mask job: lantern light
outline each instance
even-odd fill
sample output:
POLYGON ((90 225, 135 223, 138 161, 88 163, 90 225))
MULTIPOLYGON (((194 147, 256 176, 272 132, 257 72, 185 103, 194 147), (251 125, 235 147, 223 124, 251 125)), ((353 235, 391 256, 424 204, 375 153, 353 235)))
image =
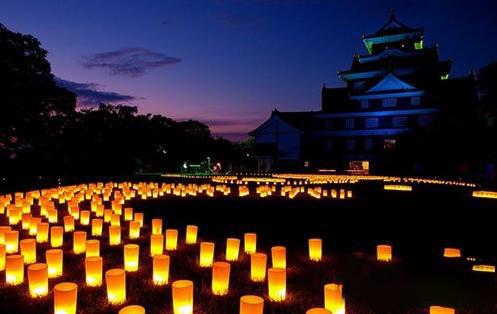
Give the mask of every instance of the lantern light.
POLYGON ((258 296, 252 295, 245 295, 240 298, 240 309, 239 313, 242 314, 263 314, 264 304, 264 299, 258 296))
POLYGON ((151 256, 158 255, 162 255, 163 253, 164 237, 162 234, 158 235, 151 234, 150 239, 150 252, 151 256))
POLYGON ((10 226, 0 226, 0 244, 5 244, 5 233, 12 230, 10 226))
POLYGON ((36 240, 32 238, 28 238, 30 239, 24 239, 19 242, 20 247, 21 255, 23 255, 25 264, 31 264, 36 263, 36 240))
POLYGON ((137 221, 129 221, 129 238, 132 239, 136 239, 140 237, 140 223, 137 221))
POLYGON ((379 261, 386 262, 390 262, 392 259, 392 246, 388 245, 377 245, 377 260, 379 261))
POLYGON ((240 240, 241 239, 233 238, 228 238, 226 244, 226 256, 225 256, 227 261, 237 261, 239 256, 240 240))
POLYGON ((111 269, 105 272, 105 278, 107 290, 107 295, 109 303, 114 304, 123 304, 126 300, 126 277, 124 269, 111 269))
POLYGON ((321 261, 322 257, 322 239, 316 238, 312 238, 314 239, 309 239, 309 256, 310 260, 315 261, 321 261))
POLYGON ((63 240, 64 228, 61 226, 54 226, 50 227, 50 241, 51 247, 55 248, 60 247, 63 245, 63 240))
POLYGON ((145 308, 139 305, 130 305, 121 309, 118 313, 119 314, 145 314, 145 308))
POLYGON ((32 215, 29 213, 25 213, 27 214, 22 214, 21 219, 22 229, 25 230, 29 230, 30 222, 32 215))
POLYGON ((62 275, 63 271, 63 250, 59 249, 50 249, 45 252, 45 257, 48 270, 48 277, 51 278, 56 278, 62 275))
POLYGON ((166 229, 166 240, 165 249, 169 251, 178 249, 177 248, 178 236, 178 230, 176 229, 166 229))
POLYGON ((128 244, 124 245, 124 267, 125 271, 132 272, 134 272, 138 270, 139 260, 139 245, 135 244, 128 244))
POLYGON ((255 253, 251 255, 251 280, 257 282, 261 282, 265 280, 266 274, 267 255, 264 253, 255 253))
POLYGON ((153 220, 152 218, 152 234, 156 235, 161 234, 162 234, 162 219, 158 218, 154 218, 153 220))
POLYGON ((197 241, 198 226, 194 225, 187 225, 186 230, 186 243, 189 244, 195 244, 197 241))
POLYGON ((124 209, 124 220, 127 221, 132 221, 133 219, 133 208, 128 207, 124 209))
POLYGON ((120 220, 121 216, 118 214, 111 214, 111 218, 110 225, 113 226, 120 226, 120 220))
POLYGON ((332 314, 334 313, 324 308, 320 308, 316 307, 317 308, 312 308, 306 311, 306 314, 332 314))
POLYGON ((140 222, 140 228, 144 227, 143 226, 144 216, 144 214, 140 212, 135 212, 134 215, 134 220, 140 222))
POLYGON ((5 244, 0 244, 0 271, 3 271, 5 268, 6 249, 6 248, 5 244))
POLYGON ((23 255, 17 254, 11 255, 6 256, 5 269, 5 275, 6 283, 12 285, 17 285, 21 284, 24 280, 24 259, 23 255))
POLYGON ((48 241, 49 231, 49 223, 42 222, 40 223, 39 223, 37 227, 36 240, 39 243, 44 243, 48 241))
POLYGON ((177 280, 172 283, 172 290, 173 314, 193 314, 193 282, 189 280, 177 280))
POLYGON ((271 248, 272 266, 274 268, 281 268, 286 269, 286 248, 283 246, 275 246, 271 248))
POLYGON ((42 222, 42 218, 40 217, 33 217, 30 219, 29 230, 29 235, 34 236, 36 236, 38 228, 38 224, 42 222))
POLYGON ((100 241, 95 239, 91 239, 86 241, 86 257, 99 256, 100 256, 100 241))
POLYGON ((76 314, 77 304, 77 292, 78 288, 77 284, 70 282, 64 282, 57 284, 54 288, 54 314, 76 314))
POLYGON ((333 313, 340 314, 345 314, 345 301, 343 297, 342 292, 343 286, 338 284, 331 283, 324 286, 324 298, 325 308, 333 313))
POLYGON ((80 224, 85 226, 88 225, 89 225, 90 221, 90 213, 92 213, 88 210, 82 210, 80 213, 80 224))
POLYGON ((230 269, 230 264, 226 262, 215 262, 212 266, 212 293, 216 295, 223 295, 227 294, 229 289, 230 269))
POLYGON ((447 307, 437 306, 430 306, 429 313, 430 314, 455 314, 455 309, 447 307))
POLYGON ((65 232, 70 232, 74 231, 74 217, 70 215, 68 215, 63 217, 64 227, 65 232))
POLYGON ((92 236, 96 236, 99 237, 102 235, 103 223, 103 219, 99 218, 94 218, 96 219, 92 219, 91 222, 92 236))
POLYGON ((443 256, 447 258, 460 258, 461 256, 461 250, 457 248, 444 248, 444 251, 443 256))
POLYGON ((121 243, 121 227, 119 226, 112 226, 112 225, 108 227, 109 233, 109 243, 111 246, 118 245, 121 243))
POLYGON ((6 251, 8 254, 11 253, 17 253, 19 248, 19 231, 15 230, 13 230, 5 232, 5 239, 6 251))
POLYGON ((201 267, 211 267, 214 259, 214 254, 215 244, 212 242, 201 242, 200 245, 200 256, 199 263, 201 267))
POLYGON ((103 258, 100 256, 93 256, 85 258, 86 286, 92 287, 96 287, 101 286, 102 282, 102 278, 103 258))
POLYGON ((285 300, 286 296, 286 269, 282 268, 269 268, 268 271, 268 284, 269 298, 274 301, 279 302, 285 300))
POLYGON ((32 297, 42 297, 48 295, 48 275, 47 264, 41 263, 36 263, 29 266, 27 270, 28 274, 29 292, 32 297))
POLYGON ((255 233, 245 233, 244 236, 244 249, 245 253, 250 254, 252 254, 256 252, 257 246, 257 234, 255 233))
POLYGON ((74 231, 73 234, 73 252, 76 254, 80 254, 85 252, 86 248, 86 243, 87 233, 84 231, 74 231))
POLYGON ((168 282, 169 277, 170 257, 166 255, 158 254, 153 256, 153 281, 155 285, 166 285, 168 282))

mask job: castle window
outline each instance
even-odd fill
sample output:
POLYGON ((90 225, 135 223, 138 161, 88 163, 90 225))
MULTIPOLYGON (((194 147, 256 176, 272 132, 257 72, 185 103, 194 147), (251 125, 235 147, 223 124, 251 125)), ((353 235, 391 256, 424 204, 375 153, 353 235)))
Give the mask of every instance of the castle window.
POLYGON ((411 97, 411 105, 416 106, 420 105, 421 100, 420 97, 411 97))
POLYGON ((391 151, 395 150, 396 144, 396 140, 394 139, 384 139, 383 148, 387 151, 391 151))
POLYGON ((345 128, 350 129, 354 128, 354 119, 352 118, 348 118, 350 119, 346 119, 345 122, 345 128))
POLYGON ((395 107, 397 104, 397 99, 395 98, 385 98, 387 99, 383 99, 382 104, 383 107, 395 107))
POLYGON ((366 118, 365 121, 365 128, 377 128, 379 123, 378 118, 366 118))
POLYGON ((362 101, 361 99, 360 106, 361 104, 361 109, 365 109, 369 108, 369 100, 365 99, 363 99, 362 101))
POLYGON ((347 150, 349 150, 350 151, 355 149, 355 139, 350 139, 348 140, 347 141, 347 150))
POLYGON ((373 144, 373 140, 368 138, 366 139, 364 139, 364 150, 368 150, 366 151, 372 150, 373 144))
POLYGON ((393 117, 393 127, 397 128, 404 127, 407 125, 407 117, 403 116, 399 117, 393 117))

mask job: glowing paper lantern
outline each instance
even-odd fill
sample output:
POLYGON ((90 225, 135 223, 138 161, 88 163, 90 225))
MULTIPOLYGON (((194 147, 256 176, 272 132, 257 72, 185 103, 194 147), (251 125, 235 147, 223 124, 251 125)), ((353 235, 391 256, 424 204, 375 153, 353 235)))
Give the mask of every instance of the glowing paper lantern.
POLYGON ((244 249, 245 253, 250 254, 252 254, 256 252, 257 244, 257 237, 256 233, 245 233, 244 236, 244 249))
POLYGON ((309 256, 310 260, 315 261, 320 261, 322 257, 322 239, 315 238, 313 239, 309 239, 309 256))
POLYGON ((140 222, 140 228, 144 227, 143 226, 144 217, 143 213, 137 212, 135 212, 134 215, 134 220, 140 222))
POLYGON ((87 210, 82 210, 80 213, 80 221, 81 225, 89 225, 90 221, 90 214, 91 212, 87 210))
POLYGON ((127 244, 125 245, 124 246, 124 265, 125 271, 134 272, 138 270, 139 260, 139 245, 135 244, 127 244))
POLYGON ((176 229, 166 229, 166 242, 165 249, 171 251, 171 250, 175 250, 177 249, 178 235, 178 230, 176 229))
POLYGON ((59 249, 50 249, 45 252, 46 263, 48 268, 48 277, 51 278, 56 278, 62 275, 63 271, 63 250, 59 249))
POLYGON ((60 226, 52 226, 50 229, 50 241, 51 247, 55 248, 60 247, 63 245, 63 240, 64 228, 60 226))
POLYGON ((92 236, 98 236, 98 237, 102 235, 103 223, 103 219, 99 218, 96 218, 91 220, 92 234, 92 236))
POLYGON ((32 297, 40 297, 48 295, 48 276, 47 265, 43 263, 37 263, 29 266, 27 270, 28 274, 29 292, 32 297))
POLYGON ((343 286, 336 284, 326 284, 324 287, 324 298, 325 308, 335 314, 345 314, 345 301, 342 294, 342 290, 343 286))
POLYGON ((166 255, 162 255, 158 254, 160 255, 154 255, 153 258, 153 281, 155 285, 165 285, 168 283, 169 275, 170 257, 166 255))
POLYGON ((86 241, 86 257, 99 256, 100 256, 100 241, 95 239, 91 239, 86 241))
POLYGON ((444 251, 443 256, 447 258, 459 258, 461 257, 461 253, 460 249, 456 248, 444 248, 444 251))
POLYGON ((197 241, 198 226, 194 225, 187 225, 186 230, 186 243, 189 244, 195 244, 197 241))
POLYGON ((5 275, 6 283, 10 285, 17 285, 21 284, 24 280, 24 259, 22 255, 18 254, 14 255, 10 255, 6 256, 5 271, 5 275))
POLYGON ((145 308, 141 307, 143 306, 136 305, 130 305, 125 307, 118 312, 118 314, 145 314, 145 308))
POLYGON ((268 271, 268 284, 269 298, 277 302, 285 300, 286 296, 286 269, 282 268, 269 268, 268 271))
POLYGON ((90 257, 85 258, 85 264, 86 282, 87 286, 93 287, 97 287, 102 285, 102 280, 103 258, 99 256, 94 256, 90 257))
POLYGON ((11 227, 9 226, 0 226, 0 244, 5 244, 5 233, 9 231, 11 231, 11 227))
POLYGON ((240 298, 240 309, 239 313, 242 314, 263 314, 264 304, 264 299, 260 297, 253 295, 245 295, 240 298))
POLYGON ((306 314, 334 314, 334 313, 324 308, 312 308, 308 310, 307 309, 306 314))
POLYGON ((130 239, 134 239, 139 238, 140 234, 140 223, 137 221, 130 221, 129 224, 129 237, 130 239))
POLYGON ((124 209, 124 220, 127 221, 132 221, 133 219, 133 208, 129 208, 129 207, 124 209))
POLYGON ((39 223, 37 227, 36 240, 39 243, 44 243, 48 241, 49 231, 49 223, 47 223, 41 222, 43 223, 39 223))
POLYGON ((29 264, 36 263, 36 241, 37 240, 29 238, 31 239, 24 239, 19 242, 20 246, 21 255, 23 255, 25 264, 29 264))
POLYGON ((228 238, 226 244, 226 260, 229 261, 237 261, 239 256, 240 240, 236 238, 228 238))
POLYGON ((121 242, 121 227, 119 226, 109 226, 109 244, 112 245, 119 245, 121 242))
POLYGON ((84 231, 74 231, 73 234, 73 252, 76 254, 80 254, 85 252, 86 248, 86 243, 87 233, 84 231))
POLYGON ((162 234, 162 219, 156 218, 154 219, 152 219, 152 234, 156 235, 158 234, 162 234))
POLYGON ((112 214, 111 217, 111 222, 110 220, 111 226, 120 226, 120 220, 121 216, 118 214, 112 214))
POLYGON ((172 283, 172 292, 173 314, 193 314, 193 282, 188 280, 177 280, 172 283))
POLYGON ((52 210, 48 210, 48 219, 49 223, 57 223, 58 221, 58 211, 54 209, 52 210))
POLYGON ((271 248, 272 266, 274 268, 281 268, 286 269, 286 248, 283 246, 276 246, 271 248))
POLYGON ((40 217, 32 217, 30 221, 29 230, 29 235, 36 236, 38 228, 38 224, 42 222, 42 218, 40 217))
POLYGON ((211 267, 213 262, 215 245, 213 242, 201 242, 200 245, 200 254, 199 265, 202 267, 211 267))
POLYGON ((112 304, 123 304, 126 300, 126 277, 124 269, 111 269, 105 272, 105 279, 106 283, 107 291, 108 302, 112 304))
POLYGON ((111 218, 113 214, 113 213, 112 209, 105 209, 104 212, 104 221, 105 223, 109 223, 111 222, 111 218))
POLYGON ((255 253, 251 255, 251 280, 257 282, 265 281, 266 273, 267 255, 264 253, 255 253))
POLYGON ((164 238, 162 234, 160 235, 153 235, 153 233, 150 237, 150 252, 151 256, 158 255, 162 255, 163 253, 164 238))
POLYGON ((70 282, 63 282, 55 285, 54 290, 54 314, 76 314, 77 306, 77 292, 78 288, 77 284, 70 282))
POLYGON ((70 232, 74 231, 74 217, 69 215, 63 217, 64 224, 64 228, 65 232, 70 232))
POLYGON ((0 271, 3 271, 5 268, 6 249, 6 248, 5 244, 0 244, 0 271))
POLYGON ((23 214, 21 219, 22 229, 25 230, 29 230, 30 222, 32 215, 28 213, 29 214, 23 214))
POLYGON ((230 269, 230 264, 226 262, 217 262, 213 263, 212 270, 212 293, 216 295, 223 295, 227 294, 229 289, 230 269))
POLYGON ((455 314, 455 309, 446 307, 438 306, 430 306, 430 314, 455 314))
POLYGON ((389 245, 377 245, 377 260, 379 261, 388 262, 392 260, 392 247, 389 245))

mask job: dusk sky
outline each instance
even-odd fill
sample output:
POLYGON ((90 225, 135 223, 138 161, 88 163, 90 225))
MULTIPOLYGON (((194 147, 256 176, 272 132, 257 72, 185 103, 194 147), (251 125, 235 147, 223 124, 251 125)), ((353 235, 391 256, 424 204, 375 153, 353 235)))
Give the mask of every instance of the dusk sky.
POLYGON ((242 0, 130 1, 20 0, 14 1, 0 0, 0 22, 11 30, 34 35, 48 51, 53 73, 60 79, 60 84, 78 91, 80 105, 89 105, 100 101, 137 105, 141 113, 159 113, 177 119, 197 119, 210 125, 214 134, 233 139, 240 139, 266 119, 274 108, 284 111, 320 110, 321 85, 341 86, 336 71, 348 69, 355 53, 366 53, 360 35, 373 33, 386 23, 390 12, 393 8, 399 21, 413 27, 423 26, 425 30, 425 45, 439 44, 441 57, 453 60, 452 77, 464 75, 497 59, 497 6, 494 1, 449 1, 410 0, 404 1, 328 0, 242 0))

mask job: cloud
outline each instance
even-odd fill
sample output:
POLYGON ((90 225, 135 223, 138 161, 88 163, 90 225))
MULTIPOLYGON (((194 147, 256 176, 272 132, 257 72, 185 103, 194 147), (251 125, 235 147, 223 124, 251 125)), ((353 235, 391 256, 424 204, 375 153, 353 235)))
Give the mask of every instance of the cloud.
POLYGON ((93 106, 97 105, 101 103, 107 103, 128 102, 136 100, 137 98, 133 96, 121 94, 119 93, 99 90, 100 85, 95 83, 80 83, 66 80, 59 78, 55 78, 56 84, 69 90, 77 95, 77 102, 79 106, 93 106))
POLYGON ((160 52, 156 52, 148 49, 138 47, 134 47, 99 53, 85 57, 83 62, 83 66, 88 69, 99 68, 107 70, 110 74, 123 76, 134 77, 142 76, 149 70, 176 64, 182 61, 180 58, 172 57, 160 52))

